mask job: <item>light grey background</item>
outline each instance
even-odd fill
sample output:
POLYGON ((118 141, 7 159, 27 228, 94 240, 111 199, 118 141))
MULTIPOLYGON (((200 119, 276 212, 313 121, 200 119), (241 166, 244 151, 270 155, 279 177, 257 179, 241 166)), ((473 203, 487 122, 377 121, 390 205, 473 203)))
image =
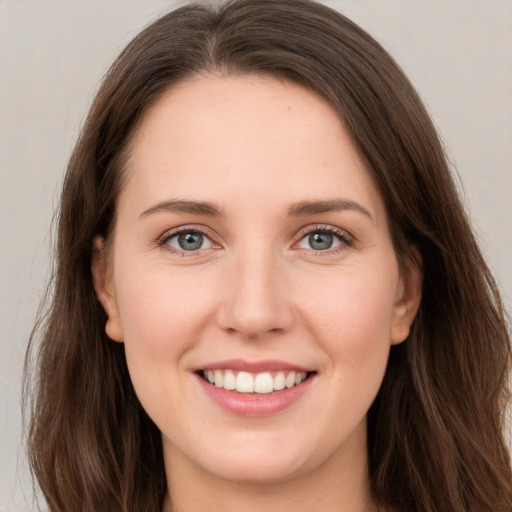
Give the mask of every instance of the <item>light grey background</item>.
MULTIPOLYGON (((174 2, 153 0, 33 0, 0 0, 0 280, 0 512, 29 510, 31 491, 21 444, 20 382, 23 354, 48 273, 50 223, 65 165, 91 99, 107 67, 124 46, 143 27, 172 6, 174 2)), ((512 200, 512 0, 331 0, 326 3, 342 11, 370 32, 393 54, 417 87, 441 132, 450 156, 464 183, 464 199, 485 253, 502 289, 509 310, 512 303, 512 200)))

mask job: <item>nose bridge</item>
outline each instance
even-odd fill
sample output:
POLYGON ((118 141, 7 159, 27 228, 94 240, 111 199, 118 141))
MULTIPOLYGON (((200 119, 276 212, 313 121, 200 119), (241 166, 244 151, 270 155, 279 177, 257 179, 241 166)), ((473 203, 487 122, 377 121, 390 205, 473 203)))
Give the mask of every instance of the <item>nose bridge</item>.
POLYGON ((270 332, 283 331, 289 327, 293 319, 293 313, 289 299, 287 281, 283 263, 268 244, 260 243, 257 248, 252 244, 240 249, 234 256, 229 266, 226 284, 226 295, 222 305, 220 318, 222 327, 230 331, 236 331, 247 338, 256 338, 270 332))

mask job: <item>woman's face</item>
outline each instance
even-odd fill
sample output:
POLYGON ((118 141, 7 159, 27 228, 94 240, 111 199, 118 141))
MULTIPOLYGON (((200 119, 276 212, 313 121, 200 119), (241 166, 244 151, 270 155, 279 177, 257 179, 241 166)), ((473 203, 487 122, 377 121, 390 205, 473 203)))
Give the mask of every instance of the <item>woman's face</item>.
POLYGON ((227 76, 194 78, 168 90, 144 115, 134 139, 125 182, 119 198, 115 234, 107 265, 100 256, 94 263, 95 286, 108 315, 107 332, 112 339, 124 342, 132 382, 142 405, 162 433, 166 463, 236 482, 276 482, 320 471, 328 462, 334 467, 363 467, 366 454, 365 417, 384 376, 390 346, 405 340, 419 301, 419 277, 411 270, 407 276, 399 271, 383 204, 337 113, 322 99, 300 86, 268 78, 227 76))

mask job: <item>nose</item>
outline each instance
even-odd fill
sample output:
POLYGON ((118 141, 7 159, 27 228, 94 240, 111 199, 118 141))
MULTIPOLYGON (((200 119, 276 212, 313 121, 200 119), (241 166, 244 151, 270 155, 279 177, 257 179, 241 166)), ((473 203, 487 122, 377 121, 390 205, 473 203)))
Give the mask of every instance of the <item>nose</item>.
POLYGON ((221 292, 223 297, 218 312, 218 323, 221 328, 231 333, 236 333, 244 338, 253 340, 289 330, 294 320, 294 310, 290 298, 291 292, 285 270, 271 254, 253 254, 249 255, 240 255, 227 271, 225 289, 221 292))

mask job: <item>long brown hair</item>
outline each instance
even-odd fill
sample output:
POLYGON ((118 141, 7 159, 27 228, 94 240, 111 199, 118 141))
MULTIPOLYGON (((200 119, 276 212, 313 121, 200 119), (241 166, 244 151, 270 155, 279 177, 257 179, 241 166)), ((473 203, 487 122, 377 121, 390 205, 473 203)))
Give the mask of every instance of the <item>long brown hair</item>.
POLYGON ((28 449, 31 466, 51 512, 160 512, 166 488, 160 433, 139 404, 130 381, 122 344, 111 342, 104 333, 105 314, 95 296, 91 275, 94 236, 112 237, 116 205, 131 137, 142 113, 167 89, 187 77, 205 73, 270 75, 299 83, 327 99, 339 113, 385 202, 396 251, 401 261, 414 261, 409 248, 414 245, 420 253, 424 283, 421 307, 407 342, 392 348, 384 383, 368 415, 368 460, 373 500, 382 508, 399 511, 435 512, 512 511, 512 473, 503 431, 511 356, 510 339, 498 290, 478 248, 454 186, 442 146, 422 102, 396 63, 374 39, 345 17, 323 5, 306 0, 234 0, 219 6, 186 5, 160 18, 131 42, 111 67, 95 99, 67 169, 60 208, 56 265, 49 304, 33 333, 26 361, 26 403, 29 416, 28 449))

